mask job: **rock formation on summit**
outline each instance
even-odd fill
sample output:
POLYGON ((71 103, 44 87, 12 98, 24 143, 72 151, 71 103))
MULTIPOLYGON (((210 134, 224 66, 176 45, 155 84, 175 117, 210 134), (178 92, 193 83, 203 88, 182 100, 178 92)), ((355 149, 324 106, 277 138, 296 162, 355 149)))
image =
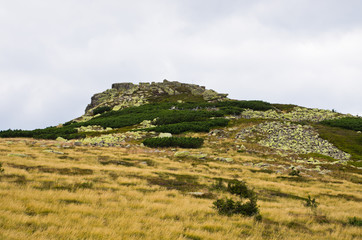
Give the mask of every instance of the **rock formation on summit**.
POLYGON ((92 115, 92 110, 99 107, 108 106, 114 110, 118 110, 124 108, 132 106, 139 106, 154 101, 158 98, 170 97, 173 96, 182 99, 182 95, 186 99, 191 96, 202 98, 207 101, 223 101, 227 99, 227 94, 221 94, 209 89, 205 89, 205 87, 194 84, 188 84, 172 81, 164 80, 163 82, 141 83, 137 84, 129 83, 116 83, 112 84, 112 88, 100 93, 93 95, 90 103, 85 110, 85 115, 92 115))

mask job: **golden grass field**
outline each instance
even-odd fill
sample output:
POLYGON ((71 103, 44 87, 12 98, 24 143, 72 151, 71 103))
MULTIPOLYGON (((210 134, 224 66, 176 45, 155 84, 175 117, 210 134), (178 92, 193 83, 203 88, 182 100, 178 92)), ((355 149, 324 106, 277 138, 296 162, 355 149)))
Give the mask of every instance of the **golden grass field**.
POLYGON ((228 150, 226 145, 214 145, 206 144, 204 148, 189 151, 197 153, 202 152, 212 155, 214 151, 222 157, 232 156, 235 162, 229 163, 211 159, 175 158, 173 149, 158 150, 134 146, 130 148, 110 147, 63 147, 55 141, 24 139, 0 139, 0 158, 4 171, 0 176, 0 239, 187 239, 319 239, 362 239, 362 228, 347 223, 350 217, 362 217, 362 189, 359 181, 350 181, 346 175, 359 179, 361 172, 350 172, 342 169, 328 175, 311 174, 302 178, 292 177, 285 173, 277 173, 253 167, 249 163, 265 161, 264 157, 256 154, 238 153, 232 149, 228 150), (258 204, 263 220, 257 221, 252 217, 219 215, 212 205, 216 198, 228 195, 212 188, 216 178, 244 180, 258 194, 258 204), (315 212, 303 205, 308 194, 314 197, 319 204, 315 212), (206 192, 205 198, 194 197, 189 192, 206 192), (52 149, 56 152, 43 151, 52 149))

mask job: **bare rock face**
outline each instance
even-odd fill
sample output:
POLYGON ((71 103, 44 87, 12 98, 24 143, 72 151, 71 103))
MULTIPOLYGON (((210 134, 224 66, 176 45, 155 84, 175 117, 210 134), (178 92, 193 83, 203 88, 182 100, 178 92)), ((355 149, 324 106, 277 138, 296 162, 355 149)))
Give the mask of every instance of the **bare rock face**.
POLYGON ((223 101, 227 99, 227 94, 220 94, 211 89, 207 89, 203 86, 192 84, 181 83, 176 81, 172 81, 164 80, 163 82, 141 83, 137 84, 129 83, 116 83, 112 84, 112 88, 100 93, 93 95, 90 103, 85 110, 85 115, 92 115, 92 110, 96 108, 106 106, 111 107, 114 111, 128 107, 137 106, 151 102, 157 97, 180 96, 198 96, 207 101, 223 101))

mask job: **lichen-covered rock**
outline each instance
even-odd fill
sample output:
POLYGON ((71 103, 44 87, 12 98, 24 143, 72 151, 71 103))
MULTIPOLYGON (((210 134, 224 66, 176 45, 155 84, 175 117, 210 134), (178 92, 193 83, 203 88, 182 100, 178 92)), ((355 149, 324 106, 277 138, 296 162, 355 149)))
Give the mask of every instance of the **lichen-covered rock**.
POLYGON ((232 163, 234 161, 233 158, 218 157, 217 156, 216 160, 225 162, 230 163, 232 163))
POLYGON ((172 134, 170 133, 160 133, 158 137, 161 138, 167 138, 172 137, 172 134))
POLYGON ((199 159, 203 159, 207 158, 208 155, 204 153, 199 153, 197 154, 192 154, 191 156, 194 158, 199 159))
POLYGON ((250 119, 251 118, 261 118, 266 119, 283 120, 297 122, 302 121, 306 121, 319 122, 324 120, 328 120, 340 118, 346 116, 332 111, 319 109, 312 109, 300 107, 296 107, 290 112, 285 113, 274 111, 276 110, 260 111, 246 110, 240 115, 244 118, 250 119))
POLYGON ((17 153, 11 153, 7 154, 7 156, 12 157, 29 157, 31 156, 27 154, 17 153))
POLYGON ((151 128, 157 126, 152 124, 153 121, 149 120, 145 120, 143 121, 139 124, 139 128, 141 129, 148 128, 151 128))
POLYGON ((205 87, 193 84, 187 84, 174 81, 163 80, 165 81, 158 83, 153 82, 151 83, 141 83, 137 84, 129 83, 116 83, 112 84, 112 88, 100 93, 95 94, 91 99, 91 103, 87 106, 85 115, 89 116, 93 116, 92 110, 98 107, 104 106, 108 106, 115 110, 119 110, 127 107, 138 106, 148 103, 152 99, 158 96, 167 96, 183 94, 188 94, 196 96, 201 96, 208 101, 221 101, 227 99, 227 94, 220 94, 212 90, 206 90, 205 87))
POLYGON ((100 132, 109 131, 113 129, 108 127, 104 129, 102 126, 96 125, 90 125, 88 126, 82 126, 78 128, 76 128, 78 132, 100 132))
POLYGON ((67 140, 61 137, 57 137, 56 140, 57 141, 62 142, 66 142, 67 140))
POLYGON ((150 134, 147 132, 124 132, 126 133, 121 133, 107 134, 99 136, 93 137, 89 137, 76 141, 81 143, 81 145, 98 146, 102 147, 119 146, 124 146, 127 140, 128 141, 137 140, 142 138, 148 134, 150 134))
POLYGON ((188 151, 179 151, 174 153, 174 157, 176 157, 180 158, 189 156, 192 154, 188 151))
POLYGON ((50 149, 45 149, 47 150, 43 150, 43 152, 50 153, 58 154, 62 155, 65 153, 63 152, 57 151, 50 149))
POLYGON ((318 133, 310 126, 306 125, 295 124, 288 122, 279 122, 275 121, 273 122, 267 122, 251 127, 244 129, 237 134, 237 138, 241 139, 245 141, 258 142, 260 145, 281 150, 294 152, 300 154, 317 153, 332 157, 333 158, 343 160, 348 160, 351 155, 340 150, 327 141, 319 137, 318 133))

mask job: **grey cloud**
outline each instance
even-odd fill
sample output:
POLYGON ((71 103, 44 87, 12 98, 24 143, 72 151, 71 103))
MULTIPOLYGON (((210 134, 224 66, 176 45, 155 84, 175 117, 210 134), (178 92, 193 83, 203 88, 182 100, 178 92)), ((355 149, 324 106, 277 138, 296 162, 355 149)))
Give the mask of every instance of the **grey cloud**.
POLYGON ((362 87, 361 78, 362 32, 359 0, 346 3, 339 1, 190 1, 118 1, 38 1, 7 1, 0 11, 0 28, 4 33, 0 39, 0 108, 8 114, 0 120, 0 129, 45 127, 69 120, 82 114, 92 95, 105 90, 115 82, 131 82, 160 81, 164 78, 203 85, 228 94, 234 99, 260 99, 273 102, 298 104, 309 107, 333 108, 342 112, 361 113, 362 94, 358 93, 362 87))

